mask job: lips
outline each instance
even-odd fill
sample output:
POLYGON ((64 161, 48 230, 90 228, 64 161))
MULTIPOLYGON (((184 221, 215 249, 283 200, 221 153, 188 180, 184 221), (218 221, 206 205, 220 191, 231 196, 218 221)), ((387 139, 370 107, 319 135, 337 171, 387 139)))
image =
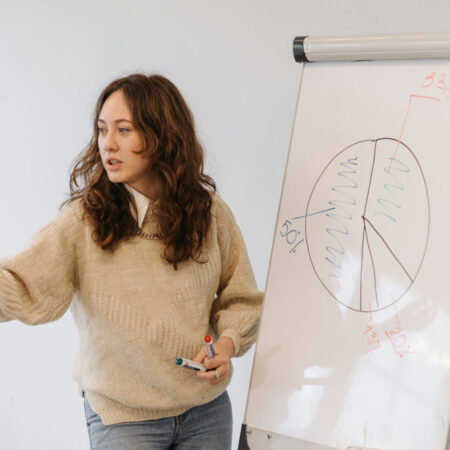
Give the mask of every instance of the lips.
POLYGON ((123 162, 117 159, 112 157, 108 157, 106 163, 109 166, 117 166, 121 164, 123 162))

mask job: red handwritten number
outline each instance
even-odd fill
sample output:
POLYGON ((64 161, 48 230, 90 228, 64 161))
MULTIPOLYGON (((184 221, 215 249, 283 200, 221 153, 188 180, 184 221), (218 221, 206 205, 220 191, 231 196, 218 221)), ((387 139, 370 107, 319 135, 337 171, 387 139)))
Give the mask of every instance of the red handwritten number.
MULTIPOLYGON (((434 86, 435 89, 439 89, 441 92, 441 96, 446 98, 446 100, 450 99, 450 87, 446 81, 446 74, 442 73, 438 76, 436 72, 432 72, 426 76, 420 86, 424 88, 428 88, 434 86)), ((435 98, 436 101, 440 99, 435 98)))
POLYGON ((402 332, 402 330, 400 326, 400 322, 397 310, 396 311, 396 320, 397 326, 392 331, 385 330, 385 334, 391 343, 393 349, 398 356, 402 358, 406 353, 411 354, 415 352, 410 345, 407 345, 407 338, 405 334, 398 334, 402 332))
POLYGON ((421 86, 426 88, 431 86, 434 82, 434 77, 436 76, 436 72, 433 72, 426 77, 425 76, 425 80, 421 85, 421 86))
POLYGON ((364 334, 371 332, 370 337, 366 340, 367 345, 371 346, 375 343, 377 345, 365 352, 368 353, 380 347, 381 345, 376 332, 373 326, 366 324, 366 328, 367 328, 364 334))
MULTIPOLYGON (((408 344, 406 335, 402 331, 399 316, 397 310, 395 310, 395 316, 396 324, 395 328, 391 328, 390 330, 384 329, 384 334, 390 342, 395 353, 401 358, 403 358, 405 354, 410 354, 414 353, 413 348, 408 344)), ((364 332, 367 348, 365 353, 369 353, 381 347, 380 339, 373 325, 369 324, 366 324, 366 328, 364 332)), ((372 311, 370 302, 369 301, 370 319, 372 321, 372 311)))
POLYGON ((373 332, 371 335, 370 339, 367 340, 369 341, 367 341, 369 345, 371 345, 376 341, 378 343, 379 343, 379 339, 377 339, 377 335, 376 332, 373 332))
POLYGON ((442 95, 444 95, 447 89, 445 81, 445 74, 441 74, 441 75, 438 81, 436 86, 437 88, 442 90, 442 95))

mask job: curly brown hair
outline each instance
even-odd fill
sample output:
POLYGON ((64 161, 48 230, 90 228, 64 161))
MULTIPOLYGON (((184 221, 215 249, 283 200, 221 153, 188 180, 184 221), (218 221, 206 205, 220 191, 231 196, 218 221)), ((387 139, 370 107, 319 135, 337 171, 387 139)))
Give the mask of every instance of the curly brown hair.
POLYGON ((155 204, 154 210, 164 237, 165 248, 162 257, 176 269, 178 264, 191 258, 199 263, 203 243, 211 223, 211 192, 217 191, 214 180, 203 173, 204 163, 204 151, 197 138, 192 114, 180 92, 172 82, 160 75, 133 74, 115 80, 108 85, 99 96, 94 113, 94 132, 89 144, 77 157, 72 166, 70 180, 70 196, 61 206, 76 199, 81 199, 84 211, 93 227, 92 239, 104 250, 114 250, 119 243, 136 235, 138 227, 130 209, 131 195, 123 184, 110 182, 101 160, 98 143, 99 130, 97 123, 103 104, 114 91, 122 90, 132 116, 133 125, 144 139, 144 153, 150 157, 149 174, 156 178, 160 186, 158 200, 155 204))

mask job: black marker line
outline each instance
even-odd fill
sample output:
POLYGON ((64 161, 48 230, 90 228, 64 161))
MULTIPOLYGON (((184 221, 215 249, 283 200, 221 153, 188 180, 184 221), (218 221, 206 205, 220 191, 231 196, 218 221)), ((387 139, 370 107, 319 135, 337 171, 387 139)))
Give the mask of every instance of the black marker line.
MULTIPOLYGON (((377 282, 376 278, 375 265, 373 257, 367 232, 366 233, 366 239, 369 252, 371 260, 372 266, 372 270, 374 279, 375 297, 376 297, 377 309, 379 306, 378 296, 377 289, 377 282)), ((366 231, 366 227, 364 227, 365 229, 366 231)))
POLYGON ((412 283, 414 281, 398 258, 397 257, 392 250, 385 240, 378 231, 373 225, 370 221, 370 220, 365 217, 363 217, 363 218, 371 227, 377 234, 383 242, 389 251, 401 267, 412 283))
POLYGON ((376 156, 377 145, 377 141, 374 142, 373 156, 371 170, 370 175, 365 201, 364 208, 362 216, 363 222, 363 230, 361 246, 361 253, 360 276, 360 310, 362 310, 362 280, 363 276, 364 254, 364 240, 368 241, 366 229, 366 225, 364 219, 366 213, 368 201, 370 193, 373 176, 375 162, 376 156))
POLYGON ((361 259, 360 270, 360 312, 362 309, 362 285, 363 271, 364 251, 364 241, 366 233, 366 229, 364 219, 363 221, 363 225, 364 223, 362 238, 361 252, 361 256, 360 261, 361 259))

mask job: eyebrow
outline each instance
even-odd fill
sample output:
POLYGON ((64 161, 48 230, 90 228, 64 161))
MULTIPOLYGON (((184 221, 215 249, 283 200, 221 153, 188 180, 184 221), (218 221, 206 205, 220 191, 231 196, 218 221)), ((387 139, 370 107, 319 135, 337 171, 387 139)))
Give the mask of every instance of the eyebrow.
MULTIPOLYGON (((126 122, 133 123, 133 122, 127 119, 118 119, 113 122, 113 123, 117 123, 125 121, 126 122)), ((102 119, 98 119, 98 122, 107 123, 102 119)))

